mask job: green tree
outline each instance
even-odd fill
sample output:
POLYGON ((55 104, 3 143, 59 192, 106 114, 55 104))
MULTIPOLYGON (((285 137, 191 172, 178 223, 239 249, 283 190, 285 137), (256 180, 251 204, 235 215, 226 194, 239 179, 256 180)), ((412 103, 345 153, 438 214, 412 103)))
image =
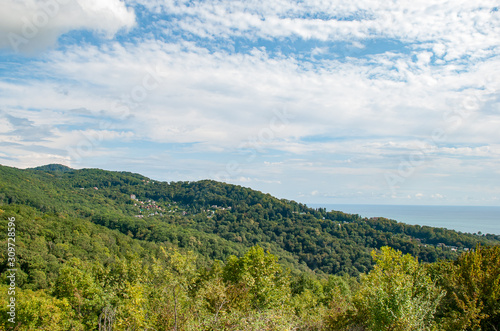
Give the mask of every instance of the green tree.
POLYGON ((16 287, 16 315, 14 324, 7 320, 12 316, 8 316, 9 307, 7 306, 10 295, 8 295, 8 286, 0 285, 0 330, 8 330, 14 328, 20 331, 29 331, 39 329, 59 331, 68 330, 83 330, 83 325, 74 318, 75 313, 66 299, 58 299, 45 292, 43 289, 35 292, 31 290, 23 290, 16 287))
POLYGON ((438 282, 448 293, 439 308, 438 315, 445 330, 498 330, 500 326, 500 246, 486 248, 479 246, 473 252, 463 253, 456 262, 447 261, 436 264, 433 268, 433 273, 438 282))
POLYGON ((380 253, 371 252, 377 266, 366 275, 362 275, 360 288, 354 296, 352 306, 344 309, 344 318, 339 318, 343 323, 342 328, 349 324, 363 326, 372 331, 389 330, 393 331, 424 330, 432 330, 436 327, 433 317, 437 307, 445 293, 435 285, 425 267, 419 264, 417 259, 408 254, 404 255, 400 252, 388 247, 383 247, 380 253), (345 323, 346 318, 350 323, 345 323))
POLYGON ((94 274, 90 271, 90 267, 79 260, 74 258, 65 266, 60 269, 54 290, 54 295, 59 299, 65 299, 70 305, 76 313, 76 318, 86 325, 90 328, 96 328, 98 317, 104 305, 104 291, 100 285, 95 282, 94 274))
POLYGON ((289 276, 277 262, 277 257, 268 252, 266 253, 259 245, 251 248, 243 257, 239 258, 231 256, 226 265, 223 273, 225 281, 230 283, 248 294, 252 307, 258 309, 264 309, 278 307, 286 302, 290 296, 289 276))
POLYGON ((382 330, 430 330, 435 326, 433 316, 440 301, 445 293, 435 285, 425 268, 419 264, 418 260, 409 254, 404 255, 400 252, 388 247, 383 247, 380 253, 371 252, 377 266, 366 276, 362 276, 362 283, 361 288, 354 299, 361 316, 366 317, 365 322, 372 331, 382 330))

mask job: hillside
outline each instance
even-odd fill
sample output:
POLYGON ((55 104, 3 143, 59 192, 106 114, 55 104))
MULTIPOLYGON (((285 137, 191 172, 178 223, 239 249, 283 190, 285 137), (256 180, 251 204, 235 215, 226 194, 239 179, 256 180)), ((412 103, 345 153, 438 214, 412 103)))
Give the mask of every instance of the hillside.
POLYGON ((22 170, 0 166, 0 203, 18 204, 30 206, 44 213, 62 213, 78 218, 84 219, 143 241, 169 243, 182 248, 189 248, 210 259, 224 259, 233 254, 240 254, 248 248, 258 244, 279 256, 281 262, 293 269, 305 270, 309 269, 330 274, 348 274, 353 275, 370 270, 373 264, 370 254, 371 250, 389 246, 418 257, 421 261, 432 262, 445 258, 456 258, 461 250, 474 248, 478 243, 485 245, 499 243, 500 236, 489 235, 483 236, 459 233, 449 230, 409 225, 382 218, 369 219, 336 211, 328 212, 323 209, 313 209, 294 201, 280 200, 263 193, 239 186, 207 180, 195 182, 162 182, 153 180, 137 174, 90 169, 74 170, 60 165, 49 165, 32 169, 22 170))
POLYGON ((137 174, 90 169, 74 170, 57 164, 23 170, 0 166, 0 227, 7 230, 0 241, 5 249, 0 252, 0 329, 11 330, 305 330, 382 330, 389 326, 394 330, 492 330, 500 321, 500 254, 499 237, 491 235, 480 236, 433 228, 408 225, 381 218, 369 219, 336 211, 309 208, 302 204, 273 197, 251 189, 207 180, 195 182, 159 182, 137 174))

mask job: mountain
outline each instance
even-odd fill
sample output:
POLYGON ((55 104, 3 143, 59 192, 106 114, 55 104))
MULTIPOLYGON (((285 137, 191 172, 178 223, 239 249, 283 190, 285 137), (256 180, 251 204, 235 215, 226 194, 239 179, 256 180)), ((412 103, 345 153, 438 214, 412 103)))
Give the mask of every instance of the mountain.
MULTIPOLYGON (((146 329, 171 330, 295 330, 346 329, 347 322, 359 325, 368 314, 361 309, 373 296, 364 292, 388 282, 388 286, 417 287, 407 303, 399 302, 397 306, 414 304, 427 307, 430 317, 437 308, 436 320, 423 316, 423 323, 441 323, 446 330, 458 330, 456 316, 463 316, 465 325, 496 323, 498 317, 495 293, 500 295, 494 270, 498 263, 500 236, 464 234, 449 230, 409 225, 383 218, 369 219, 341 212, 310 208, 303 204, 275 197, 244 187, 207 180, 192 182, 160 182, 135 173, 87 169, 78 170, 58 165, 50 165, 24 170, 0 165, 0 225, 8 231, 1 244, 10 249, 1 251, 0 275, 4 284, 11 283, 12 267, 15 271, 18 330, 112 330, 146 329), (471 279, 480 279, 484 286, 484 303, 477 284, 470 285, 471 295, 466 290, 471 279), (461 311, 464 302, 476 304, 473 313, 461 311), (466 272, 484 270, 484 275, 471 277, 466 272), (474 254, 474 268, 467 264, 469 254, 474 254), (422 303, 414 297, 421 294, 429 301, 422 303), (373 277, 382 277, 383 282, 369 283, 373 277), (436 307, 440 300, 446 304, 436 307)), ((0 285, 0 325, 10 329, 7 301, 10 286, 0 285)))
POLYGON ((75 170, 61 165, 50 165, 32 169, 22 170, 0 166, 0 202, 28 205, 43 212, 64 213, 126 234, 136 239, 153 242, 167 242, 183 248, 190 248, 211 259, 223 259, 258 244, 279 256, 282 262, 293 269, 310 270, 332 274, 348 274, 353 275, 370 270, 373 264, 370 254, 371 250, 389 246, 418 257, 421 261, 432 262, 446 258, 456 258, 460 251, 474 248, 478 244, 498 244, 500 237, 492 235, 480 236, 424 226, 409 225, 382 218, 369 219, 336 211, 328 212, 324 209, 313 209, 297 202, 274 198, 270 195, 244 187, 207 180, 192 182, 166 182, 156 181, 138 174, 90 169, 75 170))
POLYGON ((73 169, 69 167, 59 164, 50 164, 46 165, 33 168, 30 169, 36 170, 52 172, 66 172, 73 171, 73 169))

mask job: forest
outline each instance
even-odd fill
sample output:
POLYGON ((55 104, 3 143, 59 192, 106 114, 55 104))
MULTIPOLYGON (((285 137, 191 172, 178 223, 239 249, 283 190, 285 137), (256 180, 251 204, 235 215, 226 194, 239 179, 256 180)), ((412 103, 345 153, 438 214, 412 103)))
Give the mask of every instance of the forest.
POLYGON ((26 170, 0 166, 0 216, 2 249, 0 253, 0 329, 9 330, 397 330, 498 330, 500 325, 500 236, 471 234, 424 226, 410 225, 383 218, 365 218, 340 212, 313 208, 246 188, 208 180, 193 182, 160 182, 138 174, 90 169, 75 170, 61 165, 50 165, 26 170), (11 269, 15 269, 15 323, 9 313, 11 269), (15 259, 10 254, 9 239, 15 233, 15 259))

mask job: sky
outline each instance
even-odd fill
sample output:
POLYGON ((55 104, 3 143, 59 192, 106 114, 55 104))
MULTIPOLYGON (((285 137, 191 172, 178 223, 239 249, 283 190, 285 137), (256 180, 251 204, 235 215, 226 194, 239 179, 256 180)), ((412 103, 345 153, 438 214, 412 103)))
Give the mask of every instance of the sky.
POLYGON ((129 0, 0 0, 0 164, 24 169, 56 162, 75 168, 94 168, 136 172, 161 181, 190 181, 212 179, 248 187, 301 203, 344 204, 500 205, 500 14, 498 0, 454 1, 422 0, 403 1, 289 0, 129 0))

